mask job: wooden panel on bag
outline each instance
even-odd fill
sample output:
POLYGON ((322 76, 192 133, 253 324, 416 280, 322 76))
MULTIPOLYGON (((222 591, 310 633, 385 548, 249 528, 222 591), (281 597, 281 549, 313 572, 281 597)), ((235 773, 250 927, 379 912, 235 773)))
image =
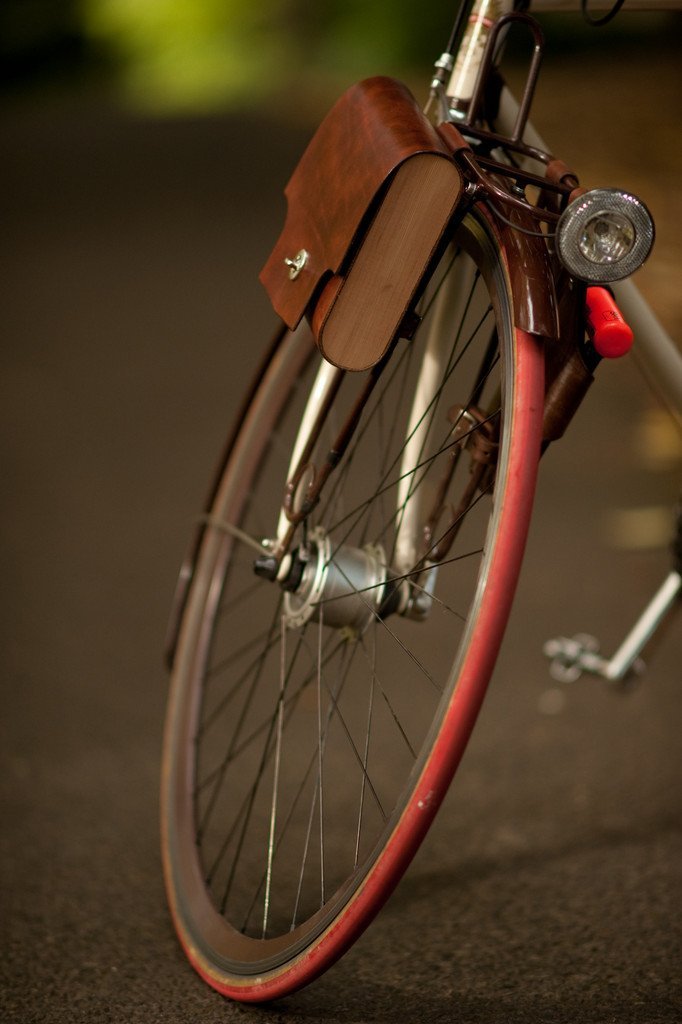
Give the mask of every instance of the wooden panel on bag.
POLYGON ((453 162, 431 154, 421 154, 408 159, 399 168, 345 278, 321 317, 313 317, 313 327, 318 347, 330 362, 345 369, 362 370, 373 366, 385 353, 405 316, 457 203, 461 190, 461 178, 453 162))

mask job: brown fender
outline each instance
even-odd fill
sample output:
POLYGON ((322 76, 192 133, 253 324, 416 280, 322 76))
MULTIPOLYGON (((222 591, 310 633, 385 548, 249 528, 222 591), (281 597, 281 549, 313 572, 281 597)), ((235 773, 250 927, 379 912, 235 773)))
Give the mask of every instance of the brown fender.
POLYGON ((512 290, 514 323, 520 329, 555 342, 559 335, 557 300, 555 286, 546 245, 542 238, 523 232, 527 231, 538 232, 537 222, 514 211, 509 219, 514 221, 515 227, 497 221, 497 229, 506 257, 512 290))

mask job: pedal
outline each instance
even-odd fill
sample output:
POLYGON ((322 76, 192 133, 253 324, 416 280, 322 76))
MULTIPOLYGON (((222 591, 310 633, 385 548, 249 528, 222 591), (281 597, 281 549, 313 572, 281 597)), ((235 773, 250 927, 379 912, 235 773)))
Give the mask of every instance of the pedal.
POLYGON ((543 652, 551 660, 550 672, 555 679, 562 682, 574 682, 584 673, 600 676, 609 682, 620 683, 634 674, 642 674, 645 665, 638 656, 655 633, 663 619, 682 595, 682 574, 675 569, 669 573, 661 586, 640 616, 614 655, 609 660, 599 655, 599 643, 595 638, 586 634, 578 634, 572 639, 561 637, 549 641, 544 645, 543 652))
MULTIPOLYGON (((550 660, 549 672, 552 678, 562 683, 571 683, 576 681, 585 673, 598 676, 609 681, 615 681, 610 673, 610 661, 599 654, 599 641, 589 634, 578 634, 571 638, 559 637, 546 641, 542 651, 550 660)), ((641 675, 645 669, 644 662, 637 657, 629 667, 628 674, 641 675)))

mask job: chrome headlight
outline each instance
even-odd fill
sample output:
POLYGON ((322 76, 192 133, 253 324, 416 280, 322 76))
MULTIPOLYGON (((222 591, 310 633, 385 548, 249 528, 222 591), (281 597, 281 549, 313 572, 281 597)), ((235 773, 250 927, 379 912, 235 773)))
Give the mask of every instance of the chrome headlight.
POLYGON ((565 267, 575 278, 596 283, 607 283, 627 277, 640 267, 650 253, 654 239, 654 226, 652 218, 644 203, 632 194, 614 189, 594 189, 573 200, 562 214, 557 225, 556 238, 558 256, 565 267))

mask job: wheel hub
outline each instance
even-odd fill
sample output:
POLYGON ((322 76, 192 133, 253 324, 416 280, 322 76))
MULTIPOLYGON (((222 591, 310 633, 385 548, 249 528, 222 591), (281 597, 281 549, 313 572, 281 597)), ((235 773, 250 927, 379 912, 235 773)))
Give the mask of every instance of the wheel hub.
POLYGON ((285 582, 284 611, 286 623, 291 628, 298 628, 310 620, 320 621, 329 626, 361 633, 378 614, 386 593, 387 570, 385 553, 380 545, 369 544, 360 549, 346 546, 335 548, 330 538, 323 529, 318 527, 311 532, 306 551, 297 551, 297 557, 304 560, 304 566, 295 590, 288 590, 285 582))

